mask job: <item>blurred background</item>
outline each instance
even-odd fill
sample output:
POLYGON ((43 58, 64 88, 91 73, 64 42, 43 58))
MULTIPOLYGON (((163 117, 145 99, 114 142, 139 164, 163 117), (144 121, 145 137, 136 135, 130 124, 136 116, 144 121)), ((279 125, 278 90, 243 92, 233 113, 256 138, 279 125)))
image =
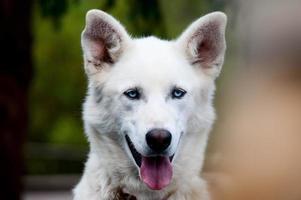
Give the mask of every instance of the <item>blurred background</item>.
POLYGON ((71 199, 71 189, 77 182, 83 169, 88 147, 83 131, 81 116, 81 105, 84 99, 86 86, 86 79, 83 69, 82 54, 80 46, 80 34, 84 26, 85 13, 91 8, 99 8, 115 16, 127 29, 132 36, 143 36, 154 35, 166 39, 172 39, 178 36, 192 21, 205 14, 217 10, 224 11, 228 16, 227 39, 228 48, 223 71, 217 82, 217 92, 215 102, 218 117, 209 142, 203 176, 207 179, 213 200, 301 200, 301 57, 301 0, 255 0, 251 1, 235 0, 176 0, 172 1, 156 0, 38 0, 1 0, 0 5, 1 30, 0 35, 1 44, 0 99, 0 166, 1 182, 0 199, 26 199, 64 200, 71 199))

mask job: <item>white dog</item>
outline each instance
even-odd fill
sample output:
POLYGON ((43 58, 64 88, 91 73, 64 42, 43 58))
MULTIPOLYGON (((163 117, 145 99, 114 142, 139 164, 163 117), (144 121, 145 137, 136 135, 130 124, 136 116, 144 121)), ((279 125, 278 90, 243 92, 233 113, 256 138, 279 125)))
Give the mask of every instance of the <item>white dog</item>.
POLYGON ((83 109, 83 118, 86 132, 90 145, 90 151, 83 176, 81 180, 74 190, 74 200, 103 200, 126 199, 149 200, 164 200, 168 199, 177 200, 198 200, 209 199, 205 182, 200 176, 203 164, 208 135, 215 118, 215 114, 212 102, 215 86, 214 81, 219 74, 223 63, 226 46, 225 37, 226 15, 220 12, 215 12, 202 17, 191 24, 177 40, 171 41, 166 41, 153 37, 134 39, 130 37, 122 25, 111 16, 99 10, 92 10, 87 13, 86 24, 81 40, 84 56, 85 71, 89 80, 88 94, 83 109))

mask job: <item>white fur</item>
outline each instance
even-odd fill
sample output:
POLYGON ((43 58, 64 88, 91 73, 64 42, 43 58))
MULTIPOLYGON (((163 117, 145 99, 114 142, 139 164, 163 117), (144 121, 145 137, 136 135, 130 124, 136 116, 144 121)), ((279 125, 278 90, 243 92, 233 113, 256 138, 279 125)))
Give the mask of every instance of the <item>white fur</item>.
POLYGON ((82 44, 84 55, 85 69, 89 79, 88 94, 83 108, 83 118, 86 132, 90 145, 90 151, 83 176, 80 182, 74 190, 74 200, 110 200, 115 199, 117 189, 132 195, 139 200, 158 200, 163 199, 186 200, 197 199, 195 200, 209 199, 205 182, 200 175, 203 164, 204 156, 208 135, 215 118, 212 102, 215 87, 214 82, 220 71, 223 61, 226 46, 224 35, 226 23, 226 17, 223 13, 217 12, 209 14, 195 21, 176 41, 166 41, 151 37, 136 39, 132 39, 121 25, 113 17, 99 10, 92 10, 87 13, 86 22, 86 27, 82 35, 82 44), (172 142, 167 151, 170 156, 175 153, 175 157, 172 163, 174 173, 171 184, 159 191, 149 189, 139 178, 139 171, 125 141, 125 132, 129 136, 139 153, 146 154, 148 148, 145 139, 145 134, 152 128, 163 128, 170 131, 172 135, 172 142), (141 100, 130 100, 123 95, 124 91, 132 87, 139 87, 143 91, 141 100), (181 87, 188 92, 182 99, 173 99, 169 97, 170 91, 173 86, 181 87), (200 44, 206 40, 210 51, 200 49, 200 44))

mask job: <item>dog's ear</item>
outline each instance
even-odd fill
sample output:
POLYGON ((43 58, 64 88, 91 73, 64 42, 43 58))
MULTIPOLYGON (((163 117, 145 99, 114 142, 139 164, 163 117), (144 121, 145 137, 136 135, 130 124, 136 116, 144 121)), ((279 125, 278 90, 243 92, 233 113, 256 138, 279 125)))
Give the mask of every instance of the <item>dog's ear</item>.
POLYGON ((88 75, 94 74, 100 71, 104 68, 110 66, 116 62, 131 39, 122 25, 118 21, 108 14, 102 11, 94 9, 87 12, 86 17, 86 24, 85 28, 82 33, 81 37, 81 41, 84 55, 85 70, 88 75))
POLYGON ((202 17, 197 20, 190 25, 182 34, 178 39, 177 43, 191 64, 199 67, 207 74, 215 78, 219 75, 223 62, 226 48, 225 35, 225 30, 226 26, 227 18, 225 14, 221 12, 213 12, 202 17))

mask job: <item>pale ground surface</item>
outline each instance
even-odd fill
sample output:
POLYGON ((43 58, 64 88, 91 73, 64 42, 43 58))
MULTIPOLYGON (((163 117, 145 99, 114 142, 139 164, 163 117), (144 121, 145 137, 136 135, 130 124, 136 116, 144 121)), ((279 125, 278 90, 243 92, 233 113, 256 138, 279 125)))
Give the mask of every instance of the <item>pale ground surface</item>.
POLYGON ((22 200, 72 200, 72 192, 71 194, 72 189, 76 184, 78 181, 80 177, 81 176, 76 174, 74 175, 60 175, 28 176, 24 177, 25 192, 24 192, 22 200))
POLYGON ((43 192, 44 191, 40 191, 36 192, 26 192, 23 197, 23 200, 72 200, 71 193, 67 191, 55 191, 51 192, 47 191, 43 192))

